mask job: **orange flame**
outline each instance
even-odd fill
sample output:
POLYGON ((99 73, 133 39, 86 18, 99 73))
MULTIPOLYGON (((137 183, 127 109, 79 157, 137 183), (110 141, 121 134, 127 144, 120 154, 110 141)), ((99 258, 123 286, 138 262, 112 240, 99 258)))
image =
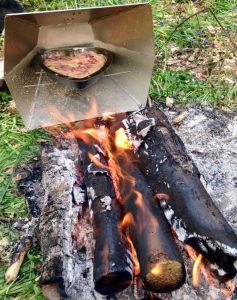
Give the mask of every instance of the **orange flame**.
POLYGON ((225 283, 226 287, 227 288, 221 288, 221 291, 223 295, 227 298, 231 296, 233 293, 235 289, 235 285, 233 281, 229 280, 231 281, 229 281, 225 283))
POLYGON ((193 280, 193 285, 194 287, 198 287, 200 283, 200 275, 199 270, 203 256, 200 254, 199 254, 195 261, 193 268, 192 274, 193 280))
MULTIPOLYGON (((212 288, 216 287, 217 289, 217 281, 212 276, 203 260, 203 256, 202 255, 197 253, 191 246, 187 245, 185 245, 185 249, 188 253, 191 258, 195 261, 193 268, 193 284, 196 288, 200 283, 200 278, 198 273, 199 271, 203 274, 205 278, 212 288)), ((233 293, 235 289, 235 285, 234 282, 230 280, 224 284, 226 286, 219 289, 226 298, 230 297, 233 293)))
MULTIPOLYGON (((140 274, 140 265, 138 259, 137 254, 132 241, 129 235, 128 231, 125 232, 127 240, 130 246, 131 251, 134 265, 134 272, 136 276, 140 274)), ((135 224, 134 219, 131 213, 126 213, 120 226, 123 231, 130 225, 132 224, 134 226, 135 224)))

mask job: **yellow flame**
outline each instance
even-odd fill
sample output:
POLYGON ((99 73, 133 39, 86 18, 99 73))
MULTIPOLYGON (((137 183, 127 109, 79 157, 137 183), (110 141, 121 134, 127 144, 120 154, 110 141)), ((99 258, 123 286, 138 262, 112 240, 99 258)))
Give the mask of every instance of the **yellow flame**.
POLYGON ((117 148, 124 149, 132 149, 132 144, 128 139, 125 131, 124 128, 122 128, 118 129, 115 133, 115 144, 117 148))
POLYGON ((192 274, 193 282, 193 286, 197 288, 200 283, 200 278, 199 267, 201 263, 203 256, 200 254, 199 254, 195 261, 193 268, 192 274))

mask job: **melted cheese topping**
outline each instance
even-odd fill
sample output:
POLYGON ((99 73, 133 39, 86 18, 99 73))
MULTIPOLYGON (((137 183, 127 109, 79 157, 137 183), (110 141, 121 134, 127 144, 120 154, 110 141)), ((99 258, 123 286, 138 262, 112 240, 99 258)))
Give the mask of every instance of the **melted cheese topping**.
POLYGON ((66 76, 79 79, 89 76, 101 69, 104 65, 106 61, 106 56, 102 54, 99 54, 93 51, 89 50, 84 52, 73 53, 73 55, 63 55, 58 52, 54 54, 50 54, 45 58, 43 62, 46 67, 56 73, 66 76))

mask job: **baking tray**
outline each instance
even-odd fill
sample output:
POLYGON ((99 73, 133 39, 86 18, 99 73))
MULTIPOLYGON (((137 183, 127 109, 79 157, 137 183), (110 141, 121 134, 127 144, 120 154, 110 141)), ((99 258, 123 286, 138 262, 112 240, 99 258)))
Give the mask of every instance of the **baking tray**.
POLYGON ((40 65, 44 70, 51 78, 59 83, 68 87, 82 90, 85 89, 93 84, 103 76, 104 72, 108 69, 112 62, 113 56, 112 52, 102 48, 88 47, 79 47, 73 46, 75 47, 68 47, 49 49, 45 50, 41 48, 39 56, 40 65), (44 63, 44 59, 50 54, 60 54, 69 56, 79 52, 85 52, 88 51, 92 51, 97 53, 102 54, 106 57, 106 61, 102 68, 88 76, 81 78, 75 78, 68 76, 63 75, 53 71, 48 68, 44 63))

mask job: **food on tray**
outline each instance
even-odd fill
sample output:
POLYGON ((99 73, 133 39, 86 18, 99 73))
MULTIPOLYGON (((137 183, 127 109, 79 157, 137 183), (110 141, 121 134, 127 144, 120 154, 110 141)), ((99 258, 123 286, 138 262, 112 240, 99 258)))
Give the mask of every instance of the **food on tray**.
POLYGON ((105 64, 107 59, 105 55, 96 52, 91 50, 87 50, 82 52, 77 51, 73 52, 68 52, 71 54, 66 55, 65 52, 61 52, 59 51, 54 53, 50 53, 44 57, 43 63, 46 67, 54 72, 68 77, 80 79, 87 77, 93 74, 101 69, 105 64))

